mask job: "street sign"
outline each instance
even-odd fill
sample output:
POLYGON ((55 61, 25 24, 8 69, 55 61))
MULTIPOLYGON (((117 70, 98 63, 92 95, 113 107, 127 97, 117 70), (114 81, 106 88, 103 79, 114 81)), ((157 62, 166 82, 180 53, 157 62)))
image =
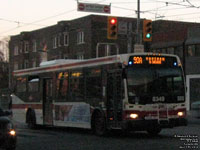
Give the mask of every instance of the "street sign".
POLYGON ((77 3, 77 10, 79 11, 90 12, 101 13, 105 13, 109 14, 111 13, 111 9, 110 5, 93 4, 87 3, 77 3))
POLYGON ((119 21, 118 24, 118 33, 121 34, 125 34, 126 35, 128 30, 127 25, 128 25, 127 22, 121 21, 119 21))

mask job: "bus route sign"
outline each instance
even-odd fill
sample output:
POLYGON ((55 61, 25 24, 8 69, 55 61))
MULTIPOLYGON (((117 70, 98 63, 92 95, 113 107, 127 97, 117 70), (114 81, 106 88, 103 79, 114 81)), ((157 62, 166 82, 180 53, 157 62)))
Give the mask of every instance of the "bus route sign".
POLYGON ((159 56, 148 56, 139 55, 135 56, 130 56, 129 61, 129 66, 136 65, 148 65, 146 66, 153 65, 157 65, 174 66, 174 67, 178 66, 178 63, 175 57, 159 56))

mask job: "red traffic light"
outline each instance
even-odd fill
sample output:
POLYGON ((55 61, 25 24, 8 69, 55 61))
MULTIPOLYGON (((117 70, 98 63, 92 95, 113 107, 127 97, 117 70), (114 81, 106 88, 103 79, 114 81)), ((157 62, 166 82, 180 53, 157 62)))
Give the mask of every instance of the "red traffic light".
POLYGON ((117 17, 112 17, 108 16, 107 21, 107 39, 115 39, 113 40, 117 39, 118 24, 118 22, 117 17))
POLYGON ((111 19, 110 20, 111 25, 112 24, 116 24, 117 23, 117 19, 113 18, 111 19))

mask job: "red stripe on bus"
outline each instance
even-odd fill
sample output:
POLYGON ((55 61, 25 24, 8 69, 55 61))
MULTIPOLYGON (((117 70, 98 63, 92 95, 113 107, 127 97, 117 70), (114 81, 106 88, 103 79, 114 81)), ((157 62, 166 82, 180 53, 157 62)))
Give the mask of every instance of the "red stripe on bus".
POLYGON ((29 108, 38 109, 42 109, 42 104, 12 104, 12 109, 24 109, 29 108))

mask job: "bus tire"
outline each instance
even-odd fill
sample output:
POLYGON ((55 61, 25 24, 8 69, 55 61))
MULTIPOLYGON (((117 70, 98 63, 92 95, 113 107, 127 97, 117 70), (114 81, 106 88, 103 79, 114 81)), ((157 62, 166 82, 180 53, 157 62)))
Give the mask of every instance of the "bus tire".
POLYGON ((96 111, 93 117, 92 121, 92 125, 93 131, 96 135, 101 136, 105 135, 107 131, 106 124, 106 119, 104 113, 103 113, 100 111, 96 111))
POLYGON ((26 122, 28 126, 28 128, 33 129, 37 128, 36 127, 36 122, 35 111, 31 109, 30 108, 27 112, 27 114, 26 118, 27 118, 26 122))
POLYGON ((155 128, 153 128, 147 129, 148 134, 152 136, 156 136, 160 133, 162 129, 159 127, 155 128))

